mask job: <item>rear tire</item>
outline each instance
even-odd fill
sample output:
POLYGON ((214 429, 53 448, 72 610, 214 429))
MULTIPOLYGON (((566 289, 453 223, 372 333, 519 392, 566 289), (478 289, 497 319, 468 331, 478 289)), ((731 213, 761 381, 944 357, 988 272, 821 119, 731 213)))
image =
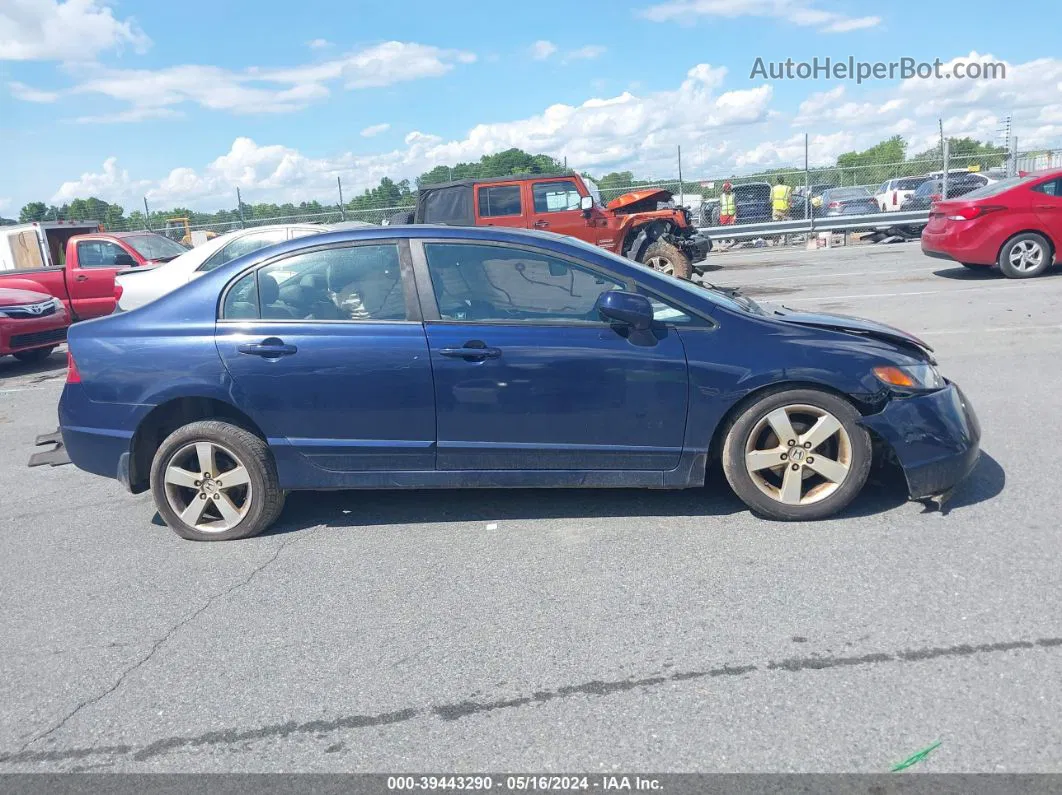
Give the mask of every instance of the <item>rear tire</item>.
POLYGON ((722 458, 724 472, 734 492, 755 513, 766 518, 787 521, 815 520, 832 515, 843 509, 857 496, 867 479, 872 461, 872 447, 868 431, 859 424, 860 414, 849 402, 830 393, 812 389, 787 389, 768 394, 750 405, 736 417, 725 431, 722 458))
POLYGON ((252 537, 264 531, 278 518, 284 503, 284 492, 279 488, 274 459, 265 441, 245 429, 221 421, 209 420, 191 423, 173 432, 160 446, 153 459, 150 475, 150 486, 158 512, 168 526, 183 538, 199 541, 220 541, 252 537))
POLYGON ((32 349, 33 350, 19 351, 11 355, 18 360, 25 363, 38 363, 43 361, 49 357, 57 347, 52 345, 51 347, 32 349))
POLYGON ((1003 245, 998 258, 999 269, 1007 278, 1020 279, 1039 276, 1051 266, 1053 255, 1050 244, 1044 237, 1036 233, 1024 233, 1015 236, 1003 245))
POLYGON ((679 248, 663 240, 658 240, 647 246, 641 262, 654 270, 684 279, 690 279, 692 272, 692 262, 679 248))

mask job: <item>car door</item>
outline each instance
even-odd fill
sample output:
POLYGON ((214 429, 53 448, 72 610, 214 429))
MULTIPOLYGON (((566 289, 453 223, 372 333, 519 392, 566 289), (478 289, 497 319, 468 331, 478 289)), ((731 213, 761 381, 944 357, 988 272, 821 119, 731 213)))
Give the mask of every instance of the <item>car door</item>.
POLYGON ((682 342, 674 331, 662 327, 650 339, 630 339, 623 329, 604 323, 594 308, 600 293, 625 286, 622 280, 590 265, 531 247, 450 239, 413 242, 413 255, 434 377, 437 424, 437 465, 440 470, 624 470, 663 471, 676 467, 682 448, 688 399, 687 366, 682 342))
POLYGON ((133 266, 137 263, 126 250, 112 241, 100 239, 79 240, 76 245, 77 265, 67 271, 68 287, 73 310, 80 319, 87 319, 110 314, 115 307, 115 274, 120 269, 133 266))
POLYGON ((527 219, 524 214, 523 190, 520 182, 498 184, 482 184, 475 187, 475 199, 477 211, 476 226, 504 226, 522 228, 527 226, 527 219))
MULTIPOLYGON (((425 335, 412 290, 407 243, 394 240, 376 240, 353 243, 333 243, 284 255, 238 277, 224 293, 216 334, 217 348, 242 400, 248 402, 269 438, 281 438, 319 469, 339 473, 434 469, 435 416, 432 372, 425 335)), ((335 485, 353 482, 337 474, 335 485)))
POLYGON ((585 239, 587 235, 588 223, 580 207, 581 196, 574 180, 561 178, 530 183, 530 209, 526 221, 529 228, 585 239))
POLYGON ((1055 246, 1062 245, 1062 176, 1039 183, 1031 188, 1032 208, 1047 234, 1052 240, 1055 246))

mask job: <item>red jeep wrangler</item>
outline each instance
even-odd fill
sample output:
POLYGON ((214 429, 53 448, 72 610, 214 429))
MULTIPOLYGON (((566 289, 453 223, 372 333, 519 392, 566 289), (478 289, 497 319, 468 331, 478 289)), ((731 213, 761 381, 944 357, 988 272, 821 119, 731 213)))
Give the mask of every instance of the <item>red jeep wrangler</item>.
POLYGON ((673 206, 671 192, 660 189, 641 189, 621 196, 603 206, 598 188, 592 181, 577 174, 527 174, 496 178, 470 179, 420 187, 415 211, 399 213, 389 223, 419 223, 467 226, 506 226, 537 229, 575 237, 659 270, 683 278, 689 278, 696 262, 703 260, 711 248, 711 239, 698 233, 686 208, 673 206))

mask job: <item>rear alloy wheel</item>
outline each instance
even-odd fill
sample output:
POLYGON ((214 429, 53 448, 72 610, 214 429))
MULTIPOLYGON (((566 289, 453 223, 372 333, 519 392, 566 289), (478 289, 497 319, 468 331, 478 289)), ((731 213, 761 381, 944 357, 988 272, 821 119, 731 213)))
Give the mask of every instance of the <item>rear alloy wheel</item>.
POLYGON ((37 363, 43 361, 49 357, 55 349, 56 345, 50 347, 40 348, 29 350, 16 352, 11 355, 21 362, 30 363, 37 363))
POLYGON ((1052 254, 1050 246, 1045 238, 1035 233, 1023 233, 1006 242, 1000 252, 998 264, 1001 271, 1007 278, 1029 278, 1037 276, 1046 271, 1051 264, 1052 254))
POLYGON ((683 279, 689 279, 692 273, 692 264, 690 259, 677 247, 665 241, 657 240, 648 246, 643 256, 642 263, 657 271, 683 279))
POLYGON ((278 486, 275 467, 269 448, 262 439, 244 429, 220 421, 201 421, 184 426, 173 433, 162 443, 153 460, 150 481, 157 509, 168 526, 184 538, 202 541, 227 540, 251 537, 267 529, 279 516, 285 496, 278 486))
POLYGON ((872 458, 872 449, 868 433, 858 422, 860 415, 851 404, 839 397, 815 390, 789 390, 768 395, 740 414, 726 435, 723 453, 724 472, 735 493, 757 514, 778 520, 807 520, 827 517, 846 507, 862 488, 868 476, 872 458))

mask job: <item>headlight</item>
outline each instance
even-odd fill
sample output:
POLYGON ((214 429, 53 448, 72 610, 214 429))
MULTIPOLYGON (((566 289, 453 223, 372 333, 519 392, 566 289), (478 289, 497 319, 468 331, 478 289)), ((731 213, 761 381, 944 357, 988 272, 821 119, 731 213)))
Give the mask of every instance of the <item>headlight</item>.
POLYGON ((873 373, 879 380, 888 385, 902 390, 919 391, 929 391, 942 388, 946 385, 944 379, 933 365, 925 364, 903 366, 891 365, 881 366, 873 368, 873 373))

